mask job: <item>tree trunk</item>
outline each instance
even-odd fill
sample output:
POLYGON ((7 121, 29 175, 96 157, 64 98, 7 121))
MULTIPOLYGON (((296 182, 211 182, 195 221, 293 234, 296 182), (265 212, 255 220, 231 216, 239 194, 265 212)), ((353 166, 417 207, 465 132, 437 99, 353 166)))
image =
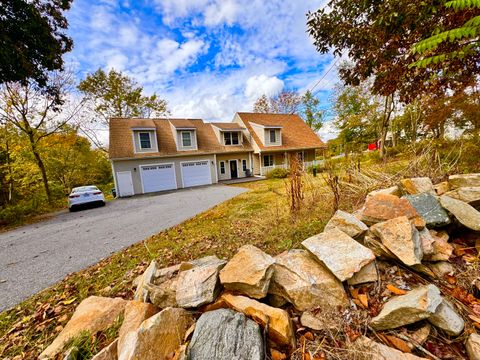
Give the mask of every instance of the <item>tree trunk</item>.
POLYGON ((34 155, 37 165, 39 168, 41 173, 46 195, 47 196, 47 200, 50 205, 52 204, 52 199, 50 189, 49 187, 47 174, 45 166, 43 161, 37 148, 35 140, 33 136, 33 134, 29 134, 29 139, 33 155, 34 155))
POLYGON ((386 97, 385 100, 384 114, 383 116, 381 130, 380 156, 383 158, 385 155, 385 143, 388 130, 389 127, 391 114, 393 110, 393 94, 386 97))

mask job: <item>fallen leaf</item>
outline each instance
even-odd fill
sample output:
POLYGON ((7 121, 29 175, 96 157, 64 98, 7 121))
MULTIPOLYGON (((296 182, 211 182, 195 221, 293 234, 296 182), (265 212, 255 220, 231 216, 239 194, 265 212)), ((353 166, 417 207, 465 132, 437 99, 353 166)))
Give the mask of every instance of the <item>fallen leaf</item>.
POLYGON ((408 292, 406 291, 398 288, 391 284, 388 284, 386 287, 388 290, 396 295, 404 295, 408 292))
POLYGON ((411 353, 411 350, 407 342, 392 335, 385 335, 385 336, 390 344, 397 349, 405 353, 411 353))
POLYGON ((69 305, 73 303, 77 298, 75 297, 73 298, 68 300, 62 301, 62 304, 67 305, 69 305))
POLYGON ((304 337, 308 340, 313 341, 314 339, 314 335, 310 332, 306 332, 304 335, 304 337))
POLYGON ((448 283, 453 285, 456 284, 457 280, 455 276, 452 276, 447 274, 446 273, 445 278, 448 283))
POLYGON ((361 303, 365 309, 368 309, 368 296, 365 294, 359 294, 358 297, 358 299, 361 303))
POLYGON ((287 358, 285 354, 275 349, 271 349, 270 351, 272 360, 285 360, 287 358))

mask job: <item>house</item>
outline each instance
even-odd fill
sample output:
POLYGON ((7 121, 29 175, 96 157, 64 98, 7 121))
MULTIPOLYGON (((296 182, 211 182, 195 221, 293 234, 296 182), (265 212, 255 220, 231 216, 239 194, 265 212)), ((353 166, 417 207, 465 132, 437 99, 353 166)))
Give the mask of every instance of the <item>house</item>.
POLYGON ((315 162, 315 151, 326 146, 298 115, 274 114, 236 113, 231 123, 207 123, 200 119, 164 119, 114 118, 110 119, 110 143, 109 154, 118 196, 127 196, 216 183, 220 181, 256 175, 264 175, 276 167, 288 167, 289 154, 296 154, 307 167, 315 162))

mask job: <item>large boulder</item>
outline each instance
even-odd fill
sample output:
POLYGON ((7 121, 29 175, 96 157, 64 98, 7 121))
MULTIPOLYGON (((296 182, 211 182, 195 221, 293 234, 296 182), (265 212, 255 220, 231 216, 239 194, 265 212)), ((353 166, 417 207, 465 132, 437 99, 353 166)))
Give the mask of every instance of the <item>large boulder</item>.
POLYGON ((364 208, 361 213, 361 220, 366 224, 370 226, 375 224, 381 222, 403 216, 406 216, 419 229, 425 227, 425 222, 410 203, 408 200, 399 198, 397 196, 385 194, 378 194, 378 195, 367 197, 364 208))
POLYGON ((470 205, 462 201, 444 195, 440 197, 441 205, 447 210, 454 215, 457 220, 462 224, 468 228, 476 231, 480 231, 480 212, 478 211, 470 205))
POLYGON ((436 327, 441 329, 450 335, 455 336, 459 335, 463 330, 465 325, 463 320, 454 309, 450 303, 443 299, 442 303, 438 306, 434 314, 429 317, 428 321, 436 327))
POLYGON ((476 334, 477 333, 472 333, 467 340, 466 345, 467 354, 468 354, 470 360, 480 360, 480 335, 476 334))
POLYGON ((418 177, 416 178, 409 178, 400 180, 401 186, 404 192, 412 195, 416 194, 425 193, 435 194, 433 183, 429 177, 418 177))
POLYGON ((281 254, 275 258, 274 273, 270 284, 269 293, 283 298, 295 306, 299 311, 303 311, 319 307, 330 306, 344 306, 348 305, 348 299, 342 284, 326 267, 314 259, 307 251, 295 249, 281 254))
POLYGON ((371 327, 376 330, 383 330, 392 329, 426 319, 433 315, 443 300, 437 287, 433 285, 422 286, 410 291, 404 295, 394 297, 387 302, 379 314, 371 320, 371 327))
POLYGON ((480 187, 480 173, 473 173, 471 174, 461 174, 453 175, 449 176, 448 182, 449 184, 450 189, 456 189, 462 187, 480 187))
POLYGON ((467 203, 475 207, 476 206, 480 205, 480 187, 462 187, 445 193, 445 195, 450 197, 467 203))
POLYGON ((311 237, 303 241, 302 244, 311 254, 319 260, 342 282, 352 277, 353 275, 375 259, 375 255, 372 251, 355 240, 340 230, 336 229, 332 229, 311 237))
POLYGON ((213 311, 207 312, 201 315, 196 324, 194 332, 187 351, 189 360, 263 360, 265 356, 264 353, 264 344, 261 330, 258 324, 248 318, 243 314, 227 309, 221 309, 213 311))
MULTIPOLYGON (((118 358, 118 354, 117 347, 118 339, 114 341, 109 345, 104 348, 91 359, 92 360, 117 360, 118 358)), ((77 360, 76 356, 74 359, 77 360)))
POLYGON ((54 341, 40 354, 39 359, 48 359, 53 358, 60 353, 67 342, 84 332, 94 333, 105 330, 112 326, 117 319, 123 312, 126 305, 127 301, 120 298, 110 298, 91 296, 82 301, 78 307, 70 320, 54 341))
POLYGON ((118 348, 118 360, 167 360, 183 342, 186 332, 194 322, 193 316, 186 310, 179 308, 167 308, 144 321, 136 331, 128 333, 122 346, 118 348))
POLYGON ((239 249, 237 253, 225 266, 220 272, 220 280, 223 286, 227 289, 241 293, 254 298, 264 298, 267 294, 271 278, 273 274, 273 269, 274 259, 256 247, 251 245, 245 245, 239 249))
POLYGON ((348 235, 353 238, 361 237, 368 229, 367 225, 366 225, 355 217, 354 215, 348 213, 341 210, 337 210, 336 212, 326 225, 324 231, 327 231, 336 228, 342 231, 348 235))
POLYGON ((422 194, 410 195, 406 195, 405 197, 416 210, 419 215, 424 219, 428 227, 441 227, 450 224, 451 220, 446 212, 439 203, 438 198, 430 193, 420 193, 422 194))
POLYGON ((360 352, 365 353, 369 359, 374 360, 420 360, 422 359, 426 360, 427 358, 418 357, 412 354, 402 352, 398 350, 382 344, 376 342, 364 336, 362 336, 357 339, 355 343, 360 346, 360 352))
POLYGON ((235 310, 243 313, 254 320, 268 330, 269 338, 276 343, 283 346, 287 346, 291 348, 295 347, 295 336, 293 326, 287 311, 269 306, 244 296, 235 296, 231 294, 223 294, 221 298, 228 306, 235 310))
POLYGON ((422 247, 418 230, 414 227, 406 216, 403 216, 373 225, 370 229, 371 232, 380 238, 383 244, 405 264, 409 266, 420 264, 423 256, 422 247))
POLYGON ((218 259, 216 256, 208 256, 193 263, 193 267, 187 270, 179 272, 176 291, 176 301, 179 307, 189 308, 198 307, 202 305, 214 302, 220 290, 219 275, 220 270, 225 266, 226 261, 218 259))
POLYGON ((135 294, 134 295, 134 300, 146 302, 148 301, 149 295, 148 288, 147 290, 146 285, 151 284, 154 278, 157 271, 157 265, 154 259, 149 265, 143 274, 139 278, 135 294))

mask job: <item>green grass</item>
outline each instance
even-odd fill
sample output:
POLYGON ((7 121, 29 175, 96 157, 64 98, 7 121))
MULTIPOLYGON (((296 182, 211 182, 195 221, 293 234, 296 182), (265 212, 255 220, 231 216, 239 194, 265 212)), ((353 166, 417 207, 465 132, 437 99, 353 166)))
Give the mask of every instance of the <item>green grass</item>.
POLYGON ((241 184, 237 186, 250 188, 249 191, 219 205, 179 225, 155 235, 116 254, 87 269, 68 276, 62 281, 27 300, 11 310, 0 313, 0 358, 9 358, 34 359, 51 342, 66 323, 81 300, 91 295, 116 296, 131 298, 133 294, 132 283, 135 277, 141 274, 152 258, 156 258, 161 266, 166 266, 207 255, 216 255, 223 258, 229 258, 243 245, 252 244, 273 255, 293 247, 299 247, 301 241, 322 231, 332 212, 328 195, 317 190, 324 189, 322 177, 314 178, 308 175, 305 180, 306 184, 305 203, 304 208, 296 214, 290 214, 284 179, 275 179, 241 184))

